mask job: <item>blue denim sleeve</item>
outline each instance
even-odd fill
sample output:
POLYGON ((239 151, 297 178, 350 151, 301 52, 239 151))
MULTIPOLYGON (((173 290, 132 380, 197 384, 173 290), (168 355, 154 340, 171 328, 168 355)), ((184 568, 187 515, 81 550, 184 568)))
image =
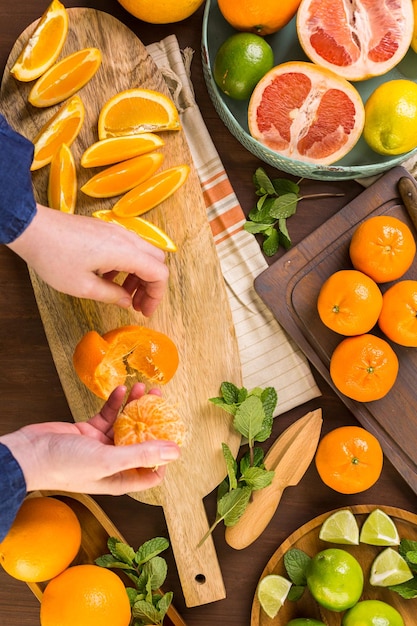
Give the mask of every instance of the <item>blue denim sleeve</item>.
POLYGON ((24 476, 20 466, 10 451, 5 445, 0 443, 0 537, 0 541, 3 540, 10 528, 23 501, 26 495, 26 484, 24 476))
POLYGON ((36 203, 33 191, 30 170, 33 157, 33 144, 24 137, 13 130, 2 115, 0 115, 0 244, 6 244, 15 240, 28 226, 36 213, 36 203))

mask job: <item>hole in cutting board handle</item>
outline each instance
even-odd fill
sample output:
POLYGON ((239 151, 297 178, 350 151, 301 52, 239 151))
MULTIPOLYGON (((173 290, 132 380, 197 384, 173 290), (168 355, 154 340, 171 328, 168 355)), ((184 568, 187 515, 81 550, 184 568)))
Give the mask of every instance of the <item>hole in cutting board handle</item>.
POLYGON ((195 580, 197 583, 202 585, 203 584, 206 582, 206 578, 205 575, 201 574, 197 574, 195 577, 195 580))

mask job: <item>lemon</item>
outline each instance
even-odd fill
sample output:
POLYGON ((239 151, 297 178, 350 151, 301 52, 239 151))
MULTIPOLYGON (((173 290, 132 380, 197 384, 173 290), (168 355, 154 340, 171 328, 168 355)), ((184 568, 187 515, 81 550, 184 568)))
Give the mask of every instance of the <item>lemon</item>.
POLYGON ((371 585, 375 586, 386 587, 403 583, 413 578, 413 574, 406 561, 397 551, 389 547, 380 552, 374 560, 371 566, 370 576, 369 580, 371 585))
POLYGON ((227 95, 234 99, 241 100, 248 99, 259 80, 274 66, 274 54, 272 48, 261 36, 250 33, 238 33, 231 36, 223 42, 216 54, 213 67, 213 77, 219 88, 227 95))
POLYGON ((345 550, 336 548, 330 548, 317 553, 309 562, 306 573, 307 585, 313 597, 319 604, 332 611, 341 612, 353 606, 359 599, 363 590, 363 573, 359 562, 349 553, 345 550))
POLYGON ((379 509, 374 509, 365 520, 361 529, 360 536, 360 542, 372 545, 381 546, 390 546, 399 545, 400 539, 395 523, 385 512, 379 509))
POLYGON ((359 528, 355 517, 351 510, 347 509, 337 511, 329 516, 322 525, 319 534, 319 539, 332 543, 355 545, 359 545, 359 528))
POLYGON ((403 79, 389 81, 380 85, 372 92, 365 105, 365 121, 363 133, 364 139, 375 152, 384 155, 397 155, 405 153, 417 147, 417 84, 410 80, 403 79))
POLYGON ((279 575, 270 574, 264 577, 260 582, 258 586, 257 595, 259 601, 262 608, 268 616, 272 619, 277 615, 285 600, 286 599, 292 584, 289 580, 279 575))
POLYGON ((377 600, 365 600, 357 603, 354 607, 347 611, 342 620, 342 626, 404 626, 404 621, 397 610, 385 602, 377 600))
POLYGON ((203 2, 203 0, 161 0, 157 2, 153 0, 117 0, 129 13, 145 22, 156 24, 161 24, 172 23, 184 20, 195 12, 196 12, 203 2))

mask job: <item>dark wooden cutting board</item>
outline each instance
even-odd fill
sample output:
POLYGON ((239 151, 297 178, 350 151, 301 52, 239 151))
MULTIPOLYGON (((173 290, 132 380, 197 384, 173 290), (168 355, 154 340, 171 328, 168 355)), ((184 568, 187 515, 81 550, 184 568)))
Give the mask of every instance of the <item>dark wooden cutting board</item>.
MULTIPOLYGON (((383 399, 368 403, 356 402, 339 393, 333 385, 329 373, 330 357, 341 337, 324 326, 319 317, 315 305, 321 285, 329 275, 338 270, 351 268, 348 250, 350 239, 354 230, 359 223, 370 216, 385 214, 396 216, 406 222, 417 236, 397 189, 398 180, 404 176, 411 177, 402 166, 391 170, 300 243, 289 251, 255 280, 255 289, 283 327, 298 344, 312 364, 334 389, 363 426, 377 436, 385 453, 414 491, 417 492, 417 348, 407 348, 392 344, 400 363, 399 375, 393 389, 383 399)), ((404 278, 417 279, 417 258, 404 278)), ((391 284, 381 285, 382 292, 391 284)), ((321 210, 318 206, 311 206, 311 210, 321 210)), ((380 334, 377 329, 373 329, 374 334, 380 334)))
MULTIPOLYGON (((178 252, 167 257, 170 273, 169 287, 162 303, 150 320, 134 311, 62 295, 46 285, 30 270, 33 287, 52 354, 69 406, 76 421, 85 420, 101 408, 102 401, 89 392, 77 378, 72 365, 72 355, 76 344, 87 331, 94 329, 101 333, 126 324, 146 325, 165 333, 173 339, 179 350, 180 364, 175 376, 162 390, 164 397, 178 408, 188 428, 187 444, 183 447, 181 459, 167 468, 166 478, 160 487, 131 495, 138 500, 163 507, 185 599, 189 607, 225 598, 225 590, 212 536, 198 549, 197 545, 210 526, 202 499, 217 487, 227 473, 220 444, 226 441, 236 455, 241 442, 228 414, 209 402, 209 398, 218 395, 221 383, 227 380, 241 386, 241 367, 231 312, 197 174, 194 167, 183 130, 164 133, 165 144, 163 169, 183 163, 190 164, 191 172, 185 183, 173 196, 143 216, 165 230, 178 246, 178 252)), ((143 44, 125 25, 106 13, 90 9, 74 8, 69 10, 70 30, 61 57, 84 47, 97 46, 104 57, 99 71, 79 93, 86 107, 86 117, 81 133, 72 147, 77 164, 83 151, 96 140, 99 109, 113 95, 125 89, 139 86, 169 94, 165 81, 143 44)), ((26 102, 31 84, 18 83, 8 72, 34 28, 33 23, 21 35, 11 51, 1 86, 2 108, 15 128, 31 140, 58 108, 36 109, 26 102)), ((115 200, 96 200, 79 192, 76 213, 88 215, 101 208, 111 208, 115 200)), ((49 167, 34 173, 33 180, 38 201, 45 204, 49 167)), ((79 188, 93 172, 78 167, 79 188)))

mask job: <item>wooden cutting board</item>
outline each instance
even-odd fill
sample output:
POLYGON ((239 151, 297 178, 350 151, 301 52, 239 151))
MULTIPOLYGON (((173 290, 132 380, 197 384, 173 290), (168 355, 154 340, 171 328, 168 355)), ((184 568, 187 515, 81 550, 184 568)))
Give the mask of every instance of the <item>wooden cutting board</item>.
MULTIPOLYGON (((329 375, 330 356, 342 337, 323 326, 315 305, 321 285, 329 275, 338 270, 351 268, 348 251, 350 239, 355 228, 363 220, 374 215, 387 214, 395 216, 406 222, 417 237, 417 233, 399 196, 397 185, 402 175, 412 178, 402 166, 391 170, 300 243, 289 251, 255 280, 255 289, 280 323, 297 343, 314 366, 335 390, 329 375)), ((417 387, 416 382, 417 360, 417 348, 407 348, 392 344, 400 363, 399 374, 393 389, 381 400, 368 403, 356 402, 339 393, 341 398, 363 426, 372 432, 379 440, 385 453, 413 490, 417 493, 417 387)), ((417 279, 417 258, 404 278, 417 279)), ((383 292, 390 284, 380 285, 383 292)), ((310 210, 321 210, 318 206, 311 206, 310 210)), ((381 335, 376 328, 373 332, 381 335)))
MULTIPOLYGON (((186 603, 190 607, 225 598, 224 584, 211 536, 198 550, 197 544, 209 527, 202 499, 215 488, 226 474, 221 448, 221 442, 227 442, 235 454, 239 450, 240 438, 231 426, 230 416, 207 400, 218 395, 222 381, 231 381, 241 386, 241 368, 231 313, 198 179, 183 130, 164 133, 164 168, 183 163, 189 163, 193 170, 185 184, 170 198, 144 216, 165 230, 178 245, 178 253, 168 255, 170 274, 169 287, 162 303, 150 320, 132 310, 124 311, 115 306, 67 297, 51 289, 30 270, 33 287, 55 364, 75 421, 86 420, 101 408, 102 401, 90 393, 78 380, 71 365, 74 346, 88 330, 94 329, 101 333, 125 324, 146 325, 168 334, 178 346, 180 365, 173 379, 162 389, 164 397, 177 406, 188 426, 189 436, 180 460, 169 467, 162 487, 131 495, 142 502, 163 506, 186 603)), ((102 51, 103 61, 99 72, 79 93, 86 107, 86 119, 80 135, 72 146, 77 164, 83 151, 97 139, 97 121, 100 108, 112 95, 125 89, 140 86, 169 94, 161 74, 141 42, 128 28, 108 14, 91 9, 69 8, 70 31, 61 57, 83 47, 96 46, 102 51)), ((9 70, 34 27, 33 23, 22 34, 11 51, 1 87, 3 111, 15 128, 31 139, 58 108, 36 109, 26 102, 30 86, 16 81, 10 76, 9 70)), ((77 212, 87 215, 100 208, 111 208, 114 200, 93 200, 79 192, 77 212)), ((47 167, 34 174, 33 179, 38 201, 46 205, 47 167)), ((78 167, 79 188, 93 172, 78 167)))
MULTIPOLYGON (((395 607, 401 614, 405 624, 410 625, 415 624, 415 601, 401 598, 398 594, 386 589, 371 586, 368 581, 371 564, 375 558, 384 548, 363 544, 352 546, 330 544, 319 539, 320 528, 323 523, 334 511, 330 511, 313 519, 298 529, 280 545, 267 564, 261 576, 260 580, 269 574, 278 574, 288 578, 284 563, 284 554, 291 549, 303 550, 311 557, 324 548, 339 547, 347 550, 359 561, 364 573, 364 590, 361 599, 365 600, 372 599, 383 601, 395 607)), ((307 589, 300 600, 296 602, 286 601, 275 619, 271 620, 262 609, 255 594, 252 609, 250 626, 284 626, 291 620, 301 616, 305 616, 322 621, 328 626, 340 626, 342 614, 322 608, 314 600, 307 589)), ((395 507, 371 505, 357 505, 348 507, 354 515, 360 528, 370 512, 377 508, 381 509, 392 518, 398 530, 400 537, 417 541, 417 516, 410 512, 395 507)))

